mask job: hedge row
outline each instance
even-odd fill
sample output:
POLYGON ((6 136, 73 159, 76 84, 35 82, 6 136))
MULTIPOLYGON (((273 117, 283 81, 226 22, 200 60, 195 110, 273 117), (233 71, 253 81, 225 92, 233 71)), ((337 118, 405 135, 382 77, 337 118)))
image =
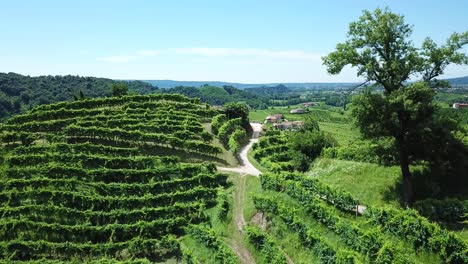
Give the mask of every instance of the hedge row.
POLYGON ((267 214, 270 218, 277 217, 283 220, 290 229, 298 234, 302 243, 305 247, 314 251, 315 255, 319 258, 321 263, 344 263, 349 264, 356 263, 360 263, 357 253, 351 251, 335 249, 328 241, 322 238, 323 236, 312 229, 297 215, 296 210, 279 203, 275 197, 258 195, 253 197, 255 208, 267 214))

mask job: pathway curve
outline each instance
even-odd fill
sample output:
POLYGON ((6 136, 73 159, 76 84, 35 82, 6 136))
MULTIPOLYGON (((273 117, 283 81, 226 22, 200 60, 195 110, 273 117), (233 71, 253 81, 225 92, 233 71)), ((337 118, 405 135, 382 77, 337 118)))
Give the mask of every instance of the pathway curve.
POLYGON ((244 233, 244 228, 247 223, 244 218, 243 207, 245 198, 246 180, 246 175, 252 175, 257 177, 262 173, 252 165, 248 159, 247 154, 250 149, 258 140, 259 135, 262 129, 262 124, 256 123, 251 123, 253 130, 253 134, 248 144, 242 148, 239 154, 240 166, 232 168, 226 167, 218 167, 218 170, 225 171, 235 172, 240 174, 236 187, 234 196, 233 213, 233 220, 237 232, 229 239, 226 242, 238 256, 241 263, 254 264, 255 261, 252 255, 242 241, 244 241, 243 237, 244 233))
POLYGON ((248 152, 253 145, 254 143, 258 142, 258 138, 260 133, 262 130, 262 124, 258 123, 251 123, 251 125, 253 129, 253 134, 251 139, 250 139, 248 144, 242 148, 239 154, 240 164, 241 162, 240 166, 236 167, 218 167, 218 170, 223 171, 235 172, 240 174, 247 175, 259 176, 261 173, 259 170, 252 165, 247 156, 248 152))

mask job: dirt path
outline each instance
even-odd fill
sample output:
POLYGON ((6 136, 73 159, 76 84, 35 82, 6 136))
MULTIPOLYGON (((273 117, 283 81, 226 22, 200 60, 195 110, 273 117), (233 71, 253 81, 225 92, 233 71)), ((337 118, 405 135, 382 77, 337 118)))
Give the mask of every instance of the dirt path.
POLYGON ((218 167, 218 170, 239 173, 238 183, 237 181, 234 197, 233 212, 233 223, 236 229, 236 230, 226 242, 238 256, 241 263, 251 264, 256 262, 255 260, 250 252, 245 245, 244 240, 244 228, 247 223, 244 218, 243 207, 245 199, 246 187, 246 175, 252 175, 257 177, 262 173, 252 165, 248 159, 247 154, 250 149, 258 140, 258 136, 262 129, 262 125, 257 123, 251 123, 253 130, 253 134, 248 144, 242 148, 239 154, 240 166, 232 168, 226 167, 218 167))
POLYGON ((234 234, 232 234, 231 238, 226 241, 228 244, 238 256, 241 263, 251 264, 256 262, 250 252, 245 245, 243 237, 244 235, 244 227, 246 224, 243 214, 243 207, 245 198, 246 180, 246 176, 243 174, 241 174, 235 189, 233 211, 233 220, 236 230, 234 234))
POLYGON ((256 123, 251 123, 251 125, 253 129, 253 134, 251 139, 250 139, 248 144, 242 148, 239 154, 239 157, 241 165, 238 167, 228 168, 230 167, 218 167, 218 170, 225 171, 233 172, 245 175, 247 174, 255 176, 259 177, 258 176, 262 173, 250 163, 247 156, 248 152, 253 145, 254 143, 258 142, 258 138, 259 134, 262 130, 262 124, 256 123))

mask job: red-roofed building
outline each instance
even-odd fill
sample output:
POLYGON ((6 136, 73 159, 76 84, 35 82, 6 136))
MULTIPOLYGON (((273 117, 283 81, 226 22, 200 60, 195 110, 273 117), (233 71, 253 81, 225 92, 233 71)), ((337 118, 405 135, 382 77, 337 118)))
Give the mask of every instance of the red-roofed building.
POLYGON ((468 103, 455 103, 451 106, 456 109, 463 108, 468 108, 468 103))

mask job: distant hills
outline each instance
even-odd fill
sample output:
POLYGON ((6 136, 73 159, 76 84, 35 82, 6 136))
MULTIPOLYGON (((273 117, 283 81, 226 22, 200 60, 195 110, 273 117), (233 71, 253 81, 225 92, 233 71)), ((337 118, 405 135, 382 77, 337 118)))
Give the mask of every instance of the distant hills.
POLYGON ((460 77, 456 78, 444 79, 447 81, 452 85, 468 85, 468 76, 463 76, 465 77, 460 77))
MULTIPOLYGON (((355 83, 269 83, 253 84, 213 81, 185 81, 163 80, 115 80, 103 78, 74 76, 70 75, 62 76, 43 76, 33 77, 12 73, 0 73, 0 121, 5 119, 12 115, 21 113, 37 105, 47 104, 62 101, 73 101, 82 97, 87 98, 110 96, 110 84, 122 81, 127 81, 130 91, 137 94, 160 93, 180 93, 188 96, 197 97, 210 104, 221 104, 233 101, 244 101, 255 107, 265 107, 270 99, 278 100, 291 99, 292 93, 297 97, 301 90, 308 89, 334 90, 339 89, 347 89, 357 84, 355 83), (282 98, 287 94, 288 98, 282 98)), ((468 76, 463 77, 446 79, 453 86, 468 86, 468 76)))
MULTIPOLYGON (((173 88, 179 86, 201 87, 206 84, 210 86, 216 86, 220 87, 225 86, 232 86, 241 89, 252 88, 271 87, 281 85, 294 89, 336 89, 345 88, 356 85, 358 83, 317 83, 313 82, 299 83, 262 83, 258 84, 236 83, 232 82, 210 81, 186 81, 164 80, 141 80, 141 81, 149 83, 160 88, 173 88)), ((446 79, 450 84, 455 85, 468 85, 468 76, 463 77, 446 79)))
MULTIPOLYGON (((76 100, 82 97, 87 98, 101 97, 110 96, 110 85, 118 81, 104 78, 74 76, 70 75, 60 76, 43 76, 33 77, 12 73, 0 73, 0 120, 3 120, 12 115, 21 113, 37 105, 47 104, 64 101, 71 101, 76 100)), ((157 89, 146 82, 136 81, 128 82, 129 90, 134 93, 141 94, 154 93, 157 89)))
POLYGON ((179 86, 183 86, 200 87, 206 84, 210 86, 216 86, 220 87, 225 86, 231 86, 235 87, 239 89, 254 88, 263 87, 270 87, 280 85, 284 85, 290 88, 302 89, 306 88, 311 89, 334 89, 347 87, 355 85, 357 83, 262 83, 258 84, 236 83, 231 82, 211 81, 186 81, 164 80, 141 80, 141 81, 149 83, 160 88, 173 88, 179 86))

